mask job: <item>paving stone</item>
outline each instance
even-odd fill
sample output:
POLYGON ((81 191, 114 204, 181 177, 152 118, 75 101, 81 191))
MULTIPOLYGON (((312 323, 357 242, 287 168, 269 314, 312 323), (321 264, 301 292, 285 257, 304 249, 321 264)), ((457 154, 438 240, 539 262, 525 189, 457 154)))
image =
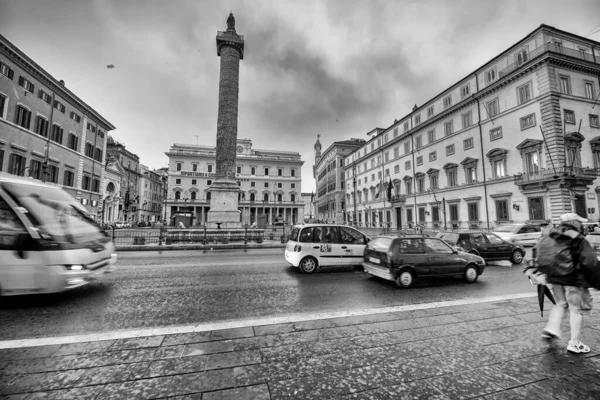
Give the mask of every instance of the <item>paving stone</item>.
POLYGON ((145 373, 144 378, 149 378, 186 373, 199 372, 204 372, 206 369, 206 361, 209 356, 203 355, 173 359, 161 360, 152 362, 145 373))
POLYGON ((98 396, 96 400, 110 399, 144 399, 166 397, 173 393, 173 389, 177 376, 163 377, 130 381, 105 385, 103 389, 98 396))
POLYGON ((327 319, 322 320, 302 321, 301 322, 287 323, 268 325, 258 326, 254 328, 255 336, 273 335, 311 330, 340 326, 344 326, 344 324, 339 325, 327 319))
POLYGON ((151 361, 164 359, 179 358, 183 353, 185 345, 178 345, 174 346, 169 346, 159 347, 145 348, 130 350, 130 353, 126 360, 127 363, 134 362, 151 361))
POLYGON ((328 320, 335 326, 345 326, 363 324, 367 324, 372 323, 405 319, 405 315, 398 313, 384 313, 380 314, 376 314, 360 316, 346 317, 334 318, 328 320))
POLYGON ((120 350, 133 349, 153 347, 157 347, 161 345, 164 339, 164 334, 159 336, 154 336, 133 338, 123 339, 117 339, 114 343, 110 348, 111 351, 120 350))
POLYGON ((114 365, 110 366, 93 368, 88 369, 82 377, 78 380, 74 386, 86 386, 110 383, 121 382, 131 380, 141 379, 147 370, 151 362, 143 362, 141 363, 114 365))
POLYGON ((204 393, 201 400, 270 400, 271 398, 268 385, 263 384, 261 385, 249 386, 240 388, 230 389, 204 393))
POLYGON ((185 357, 192 356, 226 352, 230 352, 234 350, 234 345, 233 341, 221 341, 217 342, 210 342, 189 344, 185 345, 181 357, 185 357))
POLYGON ((386 398, 384 394, 380 399, 399 400, 450 400, 450 398, 446 396, 433 386, 425 381, 415 381, 413 382, 408 382, 393 386, 381 388, 385 392, 389 394, 386 398))
POLYGON ((489 367, 491 371, 495 371, 504 375, 507 375, 517 380, 521 384, 526 384, 535 382, 546 379, 551 375, 547 369, 547 367, 539 364, 539 360, 533 357, 529 357, 525 358, 521 358, 517 360, 513 360, 489 367))
POLYGON ((93 353, 97 353, 107 351, 108 348, 114 344, 115 340, 104 340, 106 341, 86 342, 80 343, 66 344, 62 345, 57 352, 52 355, 54 356, 60 356, 80 354, 93 353))
POLYGON ((426 381, 436 388, 445 395, 452 399, 465 399, 483 395, 495 392, 502 390, 502 388, 493 382, 489 376, 482 374, 475 370, 469 370, 446 375, 439 377, 429 379, 426 381))
POLYGON ((241 328, 237 328, 227 329, 212 331, 210 337, 210 341, 215 341, 241 338, 252 337, 254 336, 254 331, 253 327, 245 327, 241 328))
POLYGON ((17 360, 21 359, 42 358, 51 356, 60 351, 61 345, 52 345, 50 346, 26 347, 20 348, 0 349, 0 360, 17 360))
MULTIPOLYGON (((24 394, 3 395, 0 395, 0 400, 23 400, 27 399, 25 398, 31 394, 28 393, 26 393, 24 394)), ((1 385, 0 387, 1 389, 1 385)))
POLYGON ((464 321, 469 321, 500 317, 514 314, 513 310, 505 309, 497 309, 494 308, 490 309, 486 309, 479 312, 475 312, 471 311, 458 313, 456 314, 452 314, 454 317, 464 321))
POLYGON ((396 374, 388 368, 383 368, 379 365, 342 370, 332 373, 331 376, 340 382, 344 383, 342 386, 342 393, 350 393, 361 392, 378 388, 378 387, 391 385, 392 383, 396 381, 396 374))
POLYGON ((262 363, 260 351, 256 350, 245 351, 213 354, 209 355, 205 365, 207 370, 231 367, 262 363))
POLYGON ((202 393, 193 393, 191 394, 182 395, 176 396, 170 396, 166 399, 171 400, 200 400, 204 397, 202 393))
POLYGON ((63 389, 72 387, 81 377, 87 370, 72 370, 70 371, 52 372, 20 375, 0 389, 0 394, 15 394, 27 392, 42 391, 57 389, 63 389))
POLYGON ((164 340, 161 346, 169 346, 194 343, 205 342, 209 341, 211 333, 209 330, 205 332, 197 332, 178 334, 166 335, 164 340))
POLYGON ((74 399, 81 400, 94 400, 103 389, 102 384, 97 386, 93 386, 81 388, 77 388, 61 390, 55 390, 47 392, 38 392, 29 394, 26 398, 28 400, 70 400, 74 399))
POLYGON ((533 386, 531 383, 530 385, 522 386, 504 391, 491 394, 484 396, 485 400, 545 400, 551 397, 556 398, 553 393, 546 389, 540 391, 539 387, 533 386))
POLYGON ((540 381, 530 384, 540 393, 544 395, 550 393, 551 393, 553 398, 557 400, 571 400, 575 398, 581 399, 585 398, 584 393, 578 391, 577 387, 573 387, 573 381, 561 376, 540 381))
POLYGON ((298 398, 305 399, 330 399, 343 394, 342 382, 331 377, 323 376, 314 376, 310 375, 299 378, 273 382, 269 383, 270 392, 272 400, 290 398, 294 399, 298 398))
POLYGON ((228 389, 232 389, 237 387, 233 369, 229 368, 204 372, 179 375, 175 376, 175 383, 172 389, 171 395, 179 395, 228 389))

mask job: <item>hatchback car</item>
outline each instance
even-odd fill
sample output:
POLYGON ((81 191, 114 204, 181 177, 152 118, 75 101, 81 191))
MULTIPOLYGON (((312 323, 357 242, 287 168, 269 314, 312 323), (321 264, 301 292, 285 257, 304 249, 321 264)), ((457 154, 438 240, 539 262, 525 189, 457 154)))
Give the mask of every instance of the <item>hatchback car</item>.
POLYGON ((437 276, 455 276, 462 277, 469 283, 475 282, 485 269, 485 262, 483 258, 476 255, 458 251, 454 249, 441 239, 424 237, 413 237, 379 236, 369 242, 364 251, 363 263, 364 271, 371 275, 395 282, 399 287, 404 288, 411 286, 415 278, 423 278, 437 276))
POLYGON ((512 264, 520 264, 523 260, 526 252, 523 246, 507 242, 493 233, 480 231, 466 231, 464 232, 440 232, 435 236, 442 239, 460 251, 463 251, 481 256, 487 261, 509 260, 512 264))
POLYGON ((295 267, 299 267, 302 273, 314 273, 318 267, 329 266, 361 265, 365 247, 369 239, 365 234, 351 227, 325 224, 308 224, 293 226, 285 250, 285 260, 295 267))
POLYGON ((492 232, 504 240, 508 242, 525 246, 527 245, 534 246, 542 235, 542 228, 540 225, 526 224, 509 224, 507 225, 501 225, 495 228, 492 232))

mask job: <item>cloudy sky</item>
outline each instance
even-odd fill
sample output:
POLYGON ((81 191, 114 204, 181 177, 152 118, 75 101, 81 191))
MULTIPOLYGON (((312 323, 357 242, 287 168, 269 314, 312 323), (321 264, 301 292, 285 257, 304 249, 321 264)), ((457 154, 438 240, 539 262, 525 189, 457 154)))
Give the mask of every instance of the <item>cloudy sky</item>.
POLYGON ((385 128, 409 112, 415 103, 420 105, 504 50, 543 23, 600 41, 600 0, 487 1, 483 0, 426 1, 282 0, 260 1, 146 0, 0 0, 0 32, 57 79, 63 79, 69 88, 117 127, 111 134, 140 156, 142 163, 154 169, 167 165, 165 153, 174 142, 215 146, 216 135, 219 64, 215 41, 216 31, 226 29, 226 18, 231 10, 235 15, 237 32, 246 36, 245 56, 240 65, 240 91, 238 137, 253 139, 253 148, 298 151, 304 159, 302 192, 311 192, 315 186, 311 170, 314 159, 313 145, 319 133, 325 150, 333 141, 366 137, 366 133, 375 127, 385 128))

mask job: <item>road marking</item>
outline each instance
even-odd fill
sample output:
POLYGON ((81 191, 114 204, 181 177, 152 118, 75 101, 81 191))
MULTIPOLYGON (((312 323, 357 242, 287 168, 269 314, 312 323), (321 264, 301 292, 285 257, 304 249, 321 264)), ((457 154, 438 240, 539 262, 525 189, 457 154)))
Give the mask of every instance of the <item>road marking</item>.
POLYGON ((133 330, 113 331, 98 333, 56 337, 0 341, 0 349, 43 346, 121 339, 187 333, 202 332, 218 330, 299 322, 303 321, 350 317, 418 310, 465 305, 488 302, 502 301, 516 299, 536 297, 537 293, 528 292, 526 293, 492 296, 481 298, 475 297, 456 300, 369 309, 332 312, 296 314, 283 317, 271 317, 218 322, 212 323, 133 330))

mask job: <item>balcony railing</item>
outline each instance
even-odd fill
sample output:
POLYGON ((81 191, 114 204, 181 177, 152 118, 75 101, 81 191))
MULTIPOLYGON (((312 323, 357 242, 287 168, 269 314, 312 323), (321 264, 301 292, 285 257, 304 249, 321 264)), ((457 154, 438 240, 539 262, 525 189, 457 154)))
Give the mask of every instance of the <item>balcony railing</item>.
POLYGON ((561 54, 591 62, 600 63, 600 60, 594 60, 594 56, 590 53, 586 52, 580 52, 580 51, 560 46, 560 47, 553 43, 547 43, 538 47, 527 53, 527 61, 519 63, 518 61, 511 64, 499 71, 498 75, 500 79, 522 66, 527 64, 536 57, 547 51, 561 54))
POLYGON ((515 175, 514 181, 517 185, 529 183, 555 180, 560 178, 575 179, 585 179, 594 180, 598 175, 598 170, 592 168, 570 167, 559 167, 555 169, 551 168, 541 169, 538 171, 515 175))

